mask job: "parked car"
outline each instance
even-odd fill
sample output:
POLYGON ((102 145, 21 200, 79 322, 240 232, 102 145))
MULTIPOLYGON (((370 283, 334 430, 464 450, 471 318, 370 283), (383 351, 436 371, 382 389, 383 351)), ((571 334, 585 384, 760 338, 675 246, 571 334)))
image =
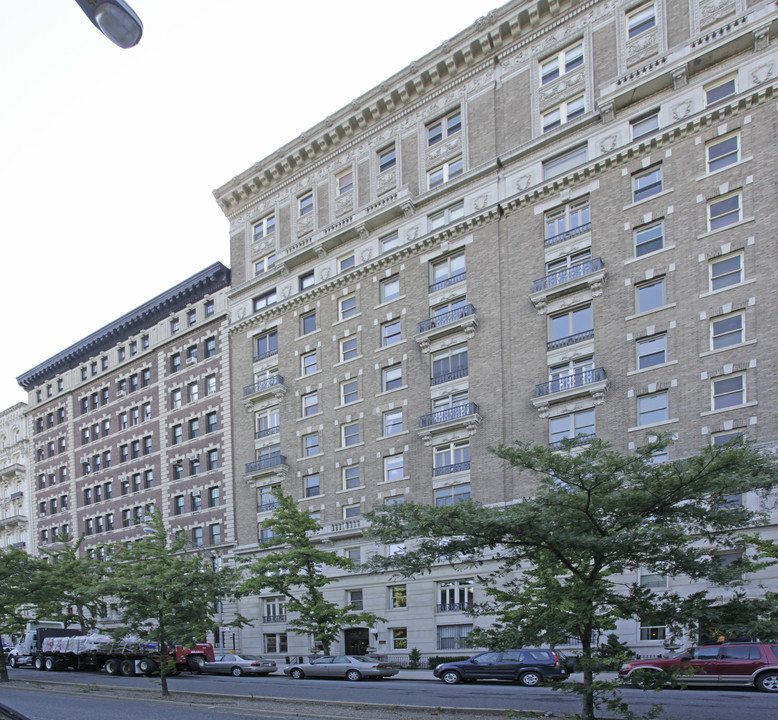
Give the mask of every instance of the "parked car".
POLYGON ((718 685, 751 686, 766 692, 778 692, 778 644, 758 643, 726 643, 719 645, 698 646, 686 649, 672 657, 637 660, 625 663, 618 672, 622 680, 629 681, 636 687, 650 687, 656 685, 658 672, 666 672, 668 683, 676 676, 678 683, 693 685, 718 685))
POLYGON ((245 675, 267 675, 276 671, 277 667, 275 661, 266 659, 253 655, 224 654, 216 657, 214 662, 200 663, 199 670, 204 673, 219 674, 231 674, 237 677, 245 675))
POLYGON ((366 656, 346 655, 338 656, 325 656, 317 658, 310 662, 291 664, 284 668, 284 673, 295 679, 300 679, 306 677, 330 677, 343 678, 353 681, 358 681, 364 678, 380 678, 389 677, 397 674, 399 669, 389 664, 366 656))
POLYGON ((545 649, 529 648, 527 649, 515 649, 498 652, 484 652, 464 661, 445 663, 440 664, 433 670, 433 674, 447 684, 455 684, 465 681, 471 682, 480 679, 498 679, 518 682, 525 686, 535 686, 550 680, 562 680, 568 677, 569 673, 564 664, 566 660, 561 654, 553 650, 545 649))

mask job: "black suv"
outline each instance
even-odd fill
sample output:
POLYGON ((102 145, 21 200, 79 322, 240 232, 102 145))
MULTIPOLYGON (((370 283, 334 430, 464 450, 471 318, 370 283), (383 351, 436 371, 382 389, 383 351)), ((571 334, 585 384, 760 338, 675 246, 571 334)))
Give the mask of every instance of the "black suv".
POLYGON ((516 681, 525 686, 535 686, 548 680, 562 680, 567 678, 569 674, 564 664, 564 658, 555 651, 547 649, 515 649, 499 652, 484 652, 464 661, 439 664, 432 673, 446 684, 455 684, 465 681, 474 681, 480 679, 496 679, 516 681))

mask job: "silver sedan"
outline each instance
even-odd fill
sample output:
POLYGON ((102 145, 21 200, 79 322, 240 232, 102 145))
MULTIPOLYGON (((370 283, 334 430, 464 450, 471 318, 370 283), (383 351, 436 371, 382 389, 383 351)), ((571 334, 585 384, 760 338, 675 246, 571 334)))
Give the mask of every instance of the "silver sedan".
POLYGON ((266 675, 274 672, 277 668, 275 661, 267 660, 257 656, 249 655, 226 654, 216 657, 214 662, 206 662, 200 665, 200 671, 204 673, 219 674, 230 674, 237 677, 244 675, 266 675))
POLYGON ((284 673, 295 679, 300 679, 306 677, 327 677, 344 678, 354 682, 365 678, 381 678, 396 675, 399 669, 389 664, 366 656, 342 655, 340 656, 324 656, 307 663, 298 663, 289 665, 284 668, 284 673))

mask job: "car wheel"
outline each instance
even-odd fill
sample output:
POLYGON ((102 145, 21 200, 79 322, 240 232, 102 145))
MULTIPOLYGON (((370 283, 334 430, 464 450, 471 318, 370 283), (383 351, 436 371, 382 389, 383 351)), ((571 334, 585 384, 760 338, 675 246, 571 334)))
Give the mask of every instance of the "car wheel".
POLYGON ((347 680, 352 681, 358 681, 362 679, 362 675, 357 669, 351 669, 347 671, 345 676, 347 680))
POLYGON ((301 679, 305 677, 304 672, 299 668, 293 668, 290 672, 290 676, 294 679, 301 679))
POLYGON ((118 675, 120 672, 120 661, 114 658, 110 658, 105 662, 104 666, 106 673, 110 675, 118 675))
POLYGON ((44 666, 46 671, 53 671, 55 668, 55 661, 53 657, 48 656, 44 658, 44 666))
POLYGON ((523 686, 529 687, 533 687, 541 684, 543 679, 540 673, 533 671, 529 671, 521 674, 518 679, 519 683, 523 686))
POLYGON ((120 671, 121 675, 126 676, 135 676, 135 664, 133 660, 122 660, 120 666, 120 671))
POLYGON ((462 682, 462 678, 460 674, 456 671, 452 670, 446 670, 441 675, 441 679, 444 683, 449 684, 457 684, 462 682))
POLYGON ((242 668, 236 666, 231 669, 231 674, 235 677, 240 677, 244 675, 244 672, 242 668))
POLYGON ((760 674, 755 681, 755 686, 761 691, 774 693, 778 692, 778 672, 773 671, 760 674))
POLYGON ((645 669, 647 670, 637 670, 631 675, 630 680, 633 687, 639 689, 655 689, 657 682, 657 671, 645 669))

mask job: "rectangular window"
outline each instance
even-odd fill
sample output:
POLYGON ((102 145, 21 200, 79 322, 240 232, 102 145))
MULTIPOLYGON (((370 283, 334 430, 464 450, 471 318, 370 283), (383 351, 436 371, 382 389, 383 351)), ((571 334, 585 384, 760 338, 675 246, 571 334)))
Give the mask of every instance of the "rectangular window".
POLYGON ((632 38, 647 31, 656 25, 656 15, 654 3, 650 3, 639 8, 633 11, 627 15, 627 32, 628 38, 632 38))
POLYGON ((304 477, 304 497, 312 497, 320 495, 321 491, 320 476, 318 473, 304 477))
POLYGON ((588 146, 584 144, 565 153, 543 162, 543 176, 546 180, 565 173, 582 164, 588 162, 588 146))
POLYGON ((396 166, 396 149, 394 143, 392 145, 378 152, 379 169, 379 173, 396 166))
POLYGON ((634 232, 635 257, 639 257, 663 249, 665 244, 664 231, 664 222, 660 221, 650 225, 635 229, 634 232))
POLYGON ((194 545, 201 546, 203 545, 203 527, 196 527, 191 529, 191 539, 194 545))
POLYGON ((389 587, 389 607, 393 609, 407 608, 407 590, 406 585, 395 585, 389 587))
POLYGON ((383 237, 379 241, 381 254, 389 252, 399 247, 399 235, 398 231, 395 231, 383 237))
POLYGON ((463 159, 458 157, 439 166, 428 172, 428 189, 431 190, 438 187, 463 174, 463 159))
POLYGON ((263 334, 256 338, 256 354, 254 357, 254 362, 257 362, 267 358, 278 354, 278 334, 276 330, 263 334))
POLYGON ((431 282, 429 289, 430 292, 434 292, 466 280, 466 256, 464 250, 448 256, 432 263, 430 268, 431 282))
POLYGON ((285 653, 288 651, 287 646, 287 633, 275 633, 271 634, 264 634, 264 642, 265 652, 269 654, 274 654, 285 653))
POLYGON ((549 321, 549 349, 568 345, 593 336, 593 325, 592 310, 590 304, 585 306, 552 316, 549 321))
POLYGON ((302 412, 303 416, 310 416, 318 413, 319 409, 318 392, 314 392, 302 396, 302 412))
POLYGON ((315 285, 315 273, 313 270, 299 276, 298 283, 299 291, 303 291, 315 285))
POLYGON ((642 284, 636 286, 635 290, 636 294, 636 313, 642 313, 664 306, 666 302, 665 295, 665 278, 661 278, 642 284))
POLYGON ((543 114, 542 119, 543 133, 547 132, 569 122, 574 119, 581 116, 585 113, 585 98, 583 94, 579 96, 564 102, 548 111, 543 114))
POLYGON ((663 188, 662 167, 660 166, 646 171, 644 171, 632 177, 633 189, 633 202, 639 202, 661 192, 663 188))
POLYGON ((710 290, 713 291, 743 282, 743 258, 742 254, 734 254, 724 258, 720 258, 711 261, 709 265, 710 273, 710 290))
POLYGON ((637 424, 640 426, 652 424, 665 421, 669 419, 669 393, 665 391, 648 395, 638 397, 638 413, 637 424))
POLYGON ((276 254, 272 253, 255 261, 254 268, 255 275, 260 275, 270 270, 274 267, 276 260, 276 254))
POLYGON ((391 638, 391 647, 395 650, 408 650, 408 635, 407 628, 390 628, 391 638))
POLYGON ((209 433, 216 431, 218 428, 218 416, 217 412, 206 413, 206 432, 209 433))
POLYGON ((744 315, 740 313, 722 318, 711 320, 711 350, 716 350, 741 343, 745 341, 744 328, 744 315))
POLYGON ((384 459, 384 481, 389 482, 403 479, 405 475, 404 468, 404 454, 386 456, 384 459))
POLYGON ((550 444, 554 445, 560 442, 564 439, 575 439, 581 437, 585 438, 594 436, 595 432, 595 413, 594 408, 556 417, 549 419, 549 438, 550 444))
POLYGON ((456 110, 439 120, 434 122, 427 126, 428 147, 436 144, 460 131, 462 127, 462 118, 460 110, 456 110))
POLYGON ((583 43, 579 42, 561 51, 541 62, 540 68, 541 76, 541 84, 545 84, 554 80, 578 67, 583 65, 584 61, 583 50, 583 43))
POLYGON ((380 302, 385 303, 400 297, 400 283, 399 276, 395 276, 384 280, 380 282, 380 302))
POLYGON ((460 345, 455 347, 449 348, 432 354, 432 373, 431 384, 436 385, 453 380, 459 379, 468 375, 468 358, 466 345, 460 345))
POLYGON ((382 369, 382 389, 384 392, 396 389, 403 386, 402 367, 401 365, 397 365, 382 369))
POLYGON ((317 350, 309 353, 302 355, 301 360, 301 365, 302 375, 307 375, 315 373, 319 371, 317 350))
POLYGON ((261 295, 253 299, 253 307, 254 313, 276 303, 277 299, 276 289, 274 289, 264 293, 261 295))
POLYGON ((652 110, 650 113, 642 115, 630 122, 632 134, 632 139, 636 140, 652 133, 659 129, 659 110, 652 110))
POLYGON ((341 403, 344 405, 355 402, 359 400, 359 386, 358 379, 353 379, 342 382, 340 387, 341 391, 341 403))
POLYGON ((382 346, 389 346, 398 343, 402 340, 401 327, 401 320, 397 319, 383 324, 381 327, 382 333, 382 346))
POLYGON ((340 340, 340 351, 341 363, 358 357, 357 341, 357 337, 348 337, 340 340))
POLYGON ((343 272, 355 266, 355 256, 353 253, 340 258, 338 262, 339 264, 339 271, 343 272))
POLYGON ((464 201, 461 201, 449 207, 428 216, 428 228, 430 232, 458 221, 464 217, 464 201))
POLYGON ((711 173, 730 165, 738 162, 740 153, 739 140, 740 139, 739 132, 731 135, 711 141, 707 144, 706 149, 707 171, 711 173))
POLYGON ((218 469, 219 465, 219 449, 212 449, 207 451, 207 469, 210 470, 218 469))
POLYGON ((349 295, 339 300, 339 316, 342 321, 356 315, 357 313, 356 295, 349 295))
POLYGON ((209 540, 212 545, 221 543, 221 525, 217 523, 209 526, 209 540))
POLYGON ((336 175, 337 194, 340 196, 345 194, 353 189, 354 177, 353 168, 350 168, 336 175))
POLYGON ((312 311, 301 316, 300 320, 301 330, 301 335, 305 335, 315 331, 317 327, 316 311, 312 311))
POLYGON ((650 615, 640 617, 640 641, 657 641, 666 639, 666 626, 664 620, 656 615, 650 615))
POLYGON ((588 231, 591 227, 589 198, 587 197, 545 213, 545 246, 552 245, 588 231))
POLYGON ((361 486, 361 480, 360 467, 356 465, 343 468, 343 489, 345 490, 357 488, 361 486))
POLYGON ((253 238, 255 242, 275 232, 276 222, 275 215, 271 214, 254 224, 253 229, 253 238))
POLYGON ((312 192, 308 192, 298 198, 298 216, 301 217, 313 212, 313 204, 314 204, 312 192))
POLYGON ((733 76, 724 80, 719 80, 705 87, 705 94, 706 106, 710 106, 722 101, 729 97, 733 96, 737 91, 736 77, 733 76))
POLYGON ((345 447, 356 445, 360 442, 360 435, 359 422, 342 425, 342 446, 345 447))
POLYGON ((319 433, 311 433, 303 437, 303 456, 308 457, 317 455, 321 452, 320 443, 320 437, 319 433))
POLYGON ((207 338, 204 343, 204 357, 209 358, 215 356, 216 352, 216 338, 207 338))
POLYGON ((200 429, 199 418, 193 418, 188 421, 189 439, 193 439, 199 437, 200 433, 200 429))
POLYGON ((220 504, 220 489, 217 485, 208 489, 208 494, 209 499, 208 504, 209 507, 218 507, 220 504))
POLYGON ((383 413, 383 432, 384 436, 398 434, 403 432, 403 415, 402 410, 392 410, 383 413))
POLYGON ((667 336, 663 334, 637 341, 636 345, 637 351, 637 369, 645 369, 657 365, 663 364, 667 362, 667 336))
POLYGON ((740 194, 736 193, 715 201, 708 202, 708 220, 709 230, 713 231, 726 226, 740 221, 741 217, 741 209, 740 194))
POLYGON ((437 626, 437 650, 457 650, 464 649, 469 647, 468 638, 473 629, 473 624, 466 624, 462 625, 443 625, 437 626))
POLYGON ((717 446, 724 445, 729 443, 738 444, 742 443, 745 434, 741 431, 733 431, 731 432, 726 432, 713 434, 711 438, 713 446, 717 446))
POLYGON ((348 604, 351 605, 353 610, 361 610, 364 608, 363 595, 363 590, 352 590, 348 592, 348 604))
POLYGON ((450 506, 462 502, 470 501, 471 497, 471 489, 469 484, 464 484, 435 490, 434 497, 435 505, 439 507, 446 506, 450 506))
POLYGON ((216 391, 216 375, 211 375, 205 377, 205 395, 213 395, 216 391))
POLYGON ((744 404, 746 400, 745 375, 736 375, 717 380, 712 381, 712 410, 718 410, 738 406, 744 404))

